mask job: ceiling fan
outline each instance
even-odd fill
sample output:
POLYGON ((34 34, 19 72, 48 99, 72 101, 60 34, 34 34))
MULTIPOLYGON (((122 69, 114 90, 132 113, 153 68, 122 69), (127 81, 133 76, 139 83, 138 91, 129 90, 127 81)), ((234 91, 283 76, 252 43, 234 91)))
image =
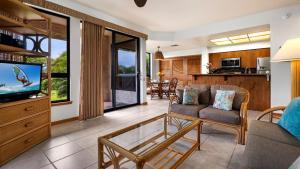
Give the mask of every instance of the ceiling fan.
POLYGON ((136 5, 139 7, 144 7, 147 1, 148 0, 134 0, 136 5))

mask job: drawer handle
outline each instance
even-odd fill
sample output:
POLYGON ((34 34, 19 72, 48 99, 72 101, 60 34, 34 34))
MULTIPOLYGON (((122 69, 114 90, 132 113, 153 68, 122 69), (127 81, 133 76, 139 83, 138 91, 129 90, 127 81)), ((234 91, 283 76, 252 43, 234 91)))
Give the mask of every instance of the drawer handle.
POLYGON ((24 124, 24 127, 28 127, 32 126, 33 122, 28 122, 24 124))
POLYGON ((33 140, 34 139, 30 138, 26 140, 25 139, 24 143, 27 144, 31 143, 33 140))
POLYGON ((26 107, 25 110, 26 111, 30 111, 34 109, 34 107, 32 106, 28 106, 30 107, 26 107))

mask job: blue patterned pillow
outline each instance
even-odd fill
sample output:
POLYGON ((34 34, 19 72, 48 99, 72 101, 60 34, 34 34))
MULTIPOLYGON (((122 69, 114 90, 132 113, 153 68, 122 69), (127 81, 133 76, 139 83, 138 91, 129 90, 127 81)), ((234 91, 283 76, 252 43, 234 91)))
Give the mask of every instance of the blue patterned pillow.
POLYGON ((292 102, 288 105, 278 123, 281 127, 285 129, 290 133, 300 140, 300 97, 298 97, 291 101, 292 102))
POLYGON ((216 93, 215 100, 213 106, 215 108, 224 110, 228 111, 232 110, 233 101, 235 96, 235 91, 229 91, 217 90, 216 93))
POLYGON ((200 104, 198 102, 198 91, 197 89, 189 88, 185 88, 183 94, 183 99, 182 104, 187 105, 196 105, 200 104))

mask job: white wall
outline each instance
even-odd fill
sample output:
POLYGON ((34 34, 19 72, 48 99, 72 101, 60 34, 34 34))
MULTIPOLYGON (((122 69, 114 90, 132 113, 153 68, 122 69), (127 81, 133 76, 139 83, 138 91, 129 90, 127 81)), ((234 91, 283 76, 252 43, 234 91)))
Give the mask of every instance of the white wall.
POLYGON ((151 66, 150 64, 151 68, 151 79, 159 79, 158 74, 157 76, 157 72, 159 72, 159 61, 154 59, 154 53, 152 53, 151 62, 151 66))
POLYGON ((140 103, 144 103, 147 102, 147 97, 146 80, 146 75, 147 77, 146 70, 146 40, 144 38, 140 38, 140 103))
MULTIPOLYGON (((271 84, 271 103, 273 106, 280 105, 287 105, 291 98, 291 81, 290 62, 283 62, 279 63, 271 63, 271 79, 272 77, 271 84)), ((272 34, 271 39, 271 53, 272 57, 275 55, 281 45, 287 40, 293 38, 300 38, 300 9, 296 9, 289 11, 292 16, 288 19, 273 19, 271 23, 271 30, 272 34)))
POLYGON ((80 42, 80 33, 81 35, 80 26, 80 20, 76 18, 72 17, 70 19, 70 80, 71 84, 70 89, 70 99, 72 102, 72 104, 52 107, 51 121, 56 121, 69 118, 78 116, 79 114, 79 110, 80 88, 80 47, 81 49, 80 42))

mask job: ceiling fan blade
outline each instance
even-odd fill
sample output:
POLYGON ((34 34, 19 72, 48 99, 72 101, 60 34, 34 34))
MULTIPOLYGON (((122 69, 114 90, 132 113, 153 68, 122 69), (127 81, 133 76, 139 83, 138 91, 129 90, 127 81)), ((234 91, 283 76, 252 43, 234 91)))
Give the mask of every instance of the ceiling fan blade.
POLYGON ((145 6, 145 5, 147 1, 148 0, 134 0, 136 5, 139 7, 141 7, 145 6))

